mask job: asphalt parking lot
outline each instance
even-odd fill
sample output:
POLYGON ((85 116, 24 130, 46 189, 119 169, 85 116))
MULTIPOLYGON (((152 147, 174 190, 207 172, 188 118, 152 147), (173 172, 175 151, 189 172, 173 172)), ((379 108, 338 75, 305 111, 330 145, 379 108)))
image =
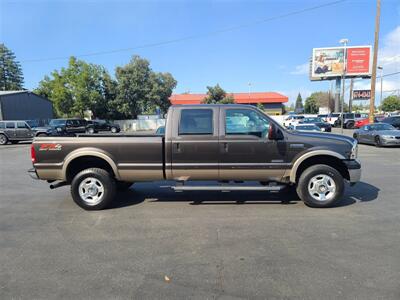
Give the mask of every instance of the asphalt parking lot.
POLYGON ((360 145, 359 154, 363 169, 362 181, 353 187, 347 186, 342 205, 328 209, 309 209, 291 193, 246 192, 242 193, 198 192, 175 193, 165 187, 166 182, 135 184, 130 191, 119 195, 119 200, 113 208, 104 211, 88 212, 81 209, 71 201, 68 187, 50 190, 47 183, 30 179, 25 170, 31 167, 28 143, 0 147, 0 299, 21 298, 26 299, 83 298, 106 299, 114 298, 153 299, 159 298, 168 299, 188 298, 203 299, 280 299, 400 299, 400 148, 378 148, 360 145))

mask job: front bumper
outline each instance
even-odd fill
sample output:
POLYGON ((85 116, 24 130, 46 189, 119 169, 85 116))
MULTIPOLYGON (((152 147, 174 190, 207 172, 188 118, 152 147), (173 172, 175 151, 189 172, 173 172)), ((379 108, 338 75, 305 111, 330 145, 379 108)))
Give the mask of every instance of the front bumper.
POLYGON ((400 147, 400 139, 396 138, 392 139, 388 138, 383 138, 382 136, 381 140, 381 144, 387 146, 395 146, 399 145, 400 147))
POLYGON ((349 181, 352 185, 361 180, 361 165, 359 161, 357 160, 343 160, 343 161, 347 168, 349 173, 349 181))
POLYGON ((39 178, 35 168, 32 168, 28 170, 28 173, 31 178, 37 180, 39 180, 39 178))

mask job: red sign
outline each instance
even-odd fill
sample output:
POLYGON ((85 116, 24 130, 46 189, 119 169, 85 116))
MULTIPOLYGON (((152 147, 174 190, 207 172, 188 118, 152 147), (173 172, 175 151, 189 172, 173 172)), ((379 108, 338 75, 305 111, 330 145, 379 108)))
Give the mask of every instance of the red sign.
POLYGON ((371 51, 370 47, 361 47, 359 48, 348 48, 347 51, 347 68, 346 73, 350 75, 351 74, 366 74, 366 75, 370 74, 370 51, 371 51))

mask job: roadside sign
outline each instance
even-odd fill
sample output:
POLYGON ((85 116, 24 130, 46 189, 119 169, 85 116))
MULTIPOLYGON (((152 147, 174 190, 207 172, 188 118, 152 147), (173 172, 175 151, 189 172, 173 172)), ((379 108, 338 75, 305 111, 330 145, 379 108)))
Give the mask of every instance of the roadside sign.
POLYGON ((371 90, 354 90, 353 92, 352 99, 355 100, 366 100, 370 99, 371 95, 371 90))

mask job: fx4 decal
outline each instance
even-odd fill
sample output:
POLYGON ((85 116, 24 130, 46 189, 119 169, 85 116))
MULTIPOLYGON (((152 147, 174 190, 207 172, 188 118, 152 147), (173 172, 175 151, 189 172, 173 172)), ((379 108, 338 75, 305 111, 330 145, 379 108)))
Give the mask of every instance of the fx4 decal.
POLYGON ((61 144, 49 143, 47 144, 41 144, 39 150, 40 151, 60 151, 62 149, 62 145, 61 144))

